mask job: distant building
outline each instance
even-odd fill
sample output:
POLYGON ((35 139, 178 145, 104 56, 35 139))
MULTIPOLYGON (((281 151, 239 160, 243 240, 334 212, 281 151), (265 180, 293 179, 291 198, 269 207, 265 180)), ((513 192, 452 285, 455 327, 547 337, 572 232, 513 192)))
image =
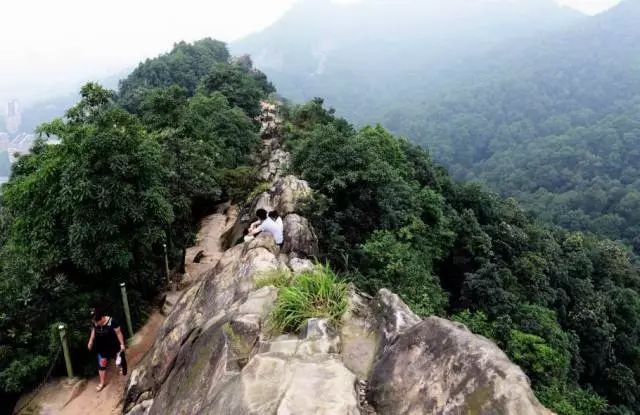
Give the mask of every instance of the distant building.
POLYGON ((7 131, 11 134, 15 134, 19 130, 21 123, 21 115, 22 115, 20 103, 16 98, 8 103, 7 111, 6 124, 7 131))

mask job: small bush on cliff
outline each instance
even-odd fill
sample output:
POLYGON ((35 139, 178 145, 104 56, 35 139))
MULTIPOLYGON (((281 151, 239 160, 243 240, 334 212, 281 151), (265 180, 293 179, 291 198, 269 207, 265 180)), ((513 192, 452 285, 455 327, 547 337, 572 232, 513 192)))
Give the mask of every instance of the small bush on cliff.
POLYGON ((337 325, 348 305, 346 284, 339 282, 334 272, 327 266, 317 266, 314 270, 302 273, 294 279, 291 285, 280 289, 276 305, 270 316, 271 325, 275 331, 286 332, 292 332, 299 331, 309 318, 328 318, 332 323, 337 325))

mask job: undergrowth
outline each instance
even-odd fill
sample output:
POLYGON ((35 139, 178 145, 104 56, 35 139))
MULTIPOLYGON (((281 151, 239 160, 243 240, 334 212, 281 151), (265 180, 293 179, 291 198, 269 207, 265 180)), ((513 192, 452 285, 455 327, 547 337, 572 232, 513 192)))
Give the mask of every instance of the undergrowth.
MULTIPOLYGON (((290 280, 288 285, 281 286, 276 304, 270 316, 270 325, 275 332, 298 332, 310 318, 327 318, 333 325, 337 326, 342 316, 346 311, 348 304, 347 285, 339 280, 333 271, 327 266, 318 265, 312 270, 303 273, 290 280)), ((284 282, 284 276, 273 280, 277 282, 284 282)))

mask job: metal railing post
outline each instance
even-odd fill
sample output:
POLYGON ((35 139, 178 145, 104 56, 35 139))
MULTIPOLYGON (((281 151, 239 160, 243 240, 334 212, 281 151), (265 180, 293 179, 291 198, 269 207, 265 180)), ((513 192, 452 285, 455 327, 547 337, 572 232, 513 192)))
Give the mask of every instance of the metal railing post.
POLYGON ((134 336, 133 329, 130 312, 126 288, 126 285, 123 281, 120 285, 121 291, 124 310, 129 336, 130 339, 134 336))
POLYGON ((170 279, 170 274, 168 256, 167 244, 165 243, 163 244, 164 258, 164 271, 167 285, 168 285, 173 291, 174 289, 173 285, 170 279))
POLYGON ((67 342, 66 328, 64 324, 60 324, 58 327, 64 356, 67 374, 69 378, 73 378, 73 370, 69 350, 67 342))

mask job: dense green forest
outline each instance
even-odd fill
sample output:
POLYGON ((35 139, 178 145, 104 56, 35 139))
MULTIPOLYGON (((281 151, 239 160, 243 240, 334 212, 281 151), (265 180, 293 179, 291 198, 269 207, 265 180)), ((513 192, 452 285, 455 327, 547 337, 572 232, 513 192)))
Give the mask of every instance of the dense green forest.
POLYGON ((162 271, 163 243, 168 243, 172 265, 180 263, 184 248, 192 243, 197 219, 216 203, 251 190, 254 172, 249 165, 249 156, 259 141, 257 124, 250 117, 272 88, 261 73, 252 69, 250 60, 231 61, 223 43, 207 39, 189 45, 180 43, 168 54, 141 64, 116 93, 91 82, 82 88, 80 102, 66 112, 65 117, 42 125, 37 129, 43 136, 54 135, 60 138, 60 145, 48 145, 40 141, 13 166, 9 183, 2 187, 0 206, 0 317, 0 401, 7 406, 15 395, 31 387, 43 377, 59 344, 55 327, 63 321, 70 327, 70 342, 77 373, 94 373, 94 360, 86 350, 90 307, 97 302, 104 304, 114 314, 119 315, 118 283, 127 282, 136 322, 143 323, 145 311, 166 282, 162 271))
MULTIPOLYGON (((457 183, 418 146, 396 137, 380 126, 357 129, 325 108, 320 98, 305 105, 283 107, 286 144, 293 154, 292 172, 308 180, 316 193, 303 212, 311 219, 321 241, 321 261, 327 261, 345 277, 370 293, 384 286, 398 292, 417 313, 442 315, 465 323, 474 331, 494 339, 531 378, 540 400, 560 414, 628 414, 640 412, 640 294, 640 275, 627 250, 616 243, 577 232, 549 228, 533 220, 513 199, 503 199, 474 184, 457 183)), ((222 43, 207 39, 192 44, 178 43, 170 53, 142 63, 115 93, 91 82, 82 88, 81 101, 64 116, 38 127, 41 134, 59 136, 59 145, 47 145, 41 141, 14 165, 9 183, 3 186, 0 207, 0 296, 7 300, 0 303, 0 390, 2 401, 34 385, 44 375, 58 344, 54 327, 59 320, 68 323, 74 356, 87 362, 81 372, 92 373, 92 360, 85 350, 89 309, 92 301, 117 301, 117 284, 127 281, 137 323, 166 281, 162 273, 162 243, 168 242, 172 265, 179 265, 185 247, 193 241, 195 221, 217 202, 230 199, 244 200, 258 182, 248 159, 258 143, 258 127, 251 117, 259 109, 259 101, 275 90, 248 58, 232 59, 222 43)))
POLYGON ((640 34, 640 2, 626 1, 616 8, 579 25, 562 35, 523 45, 517 50, 491 56, 478 68, 473 80, 465 82, 439 98, 421 105, 414 101, 402 105, 386 117, 385 125, 429 148, 438 159, 449 167, 454 177, 463 180, 478 180, 505 195, 514 196, 544 219, 570 229, 591 231, 627 243, 640 252, 639 226, 640 196, 640 83, 638 38, 640 34))
POLYGON ((640 391, 637 386, 640 375, 640 319, 640 274, 625 248, 613 242, 579 233, 545 227, 530 218, 514 199, 502 199, 474 184, 458 184, 421 149, 405 140, 396 138, 382 127, 366 127, 358 130, 322 107, 322 100, 318 99, 304 105, 290 108, 287 113, 286 139, 294 154, 293 170, 309 181, 316 194, 306 209, 320 238, 323 257, 360 287, 372 293, 384 286, 399 293, 417 313, 444 315, 465 323, 474 331, 494 339, 530 377, 538 396, 544 404, 561 414, 630 414, 640 412, 640 391))

